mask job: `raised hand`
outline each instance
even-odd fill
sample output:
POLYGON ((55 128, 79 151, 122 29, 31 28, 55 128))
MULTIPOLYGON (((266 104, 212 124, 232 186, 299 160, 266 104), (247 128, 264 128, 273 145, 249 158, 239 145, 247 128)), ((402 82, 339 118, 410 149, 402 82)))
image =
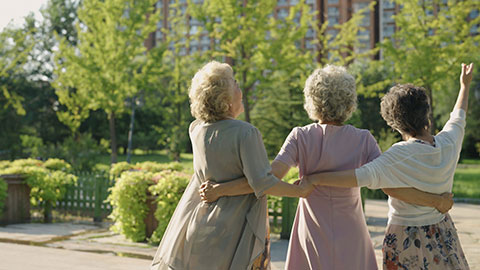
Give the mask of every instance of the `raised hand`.
POLYGON ((467 88, 469 87, 473 77, 473 63, 471 63, 468 65, 462 63, 462 69, 460 77, 460 82, 461 86, 467 88))

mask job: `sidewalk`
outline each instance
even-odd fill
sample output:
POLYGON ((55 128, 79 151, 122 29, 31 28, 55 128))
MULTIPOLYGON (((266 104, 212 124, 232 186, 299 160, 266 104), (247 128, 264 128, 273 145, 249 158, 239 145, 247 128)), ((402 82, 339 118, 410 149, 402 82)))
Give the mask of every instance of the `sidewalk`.
MULTIPOLYGON (((129 269, 136 270, 147 269, 156 251, 156 247, 145 243, 133 243, 127 240, 123 236, 115 234, 109 231, 107 222, 98 226, 91 224, 58 223, 52 224, 33 224, 18 224, 0 227, 0 270, 47 269, 55 270, 66 269, 78 270, 83 269, 88 270, 93 269, 117 270, 129 269)), ((456 203, 450 213, 456 225, 461 242, 471 268, 480 270, 480 206, 460 203, 456 203)), ((374 244, 378 264, 381 269, 381 247, 387 219, 388 207, 386 201, 367 200, 366 205, 367 224, 374 244)), ((272 270, 283 269, 289 240, 281 240, 278 236, 272 235, 272 270)))

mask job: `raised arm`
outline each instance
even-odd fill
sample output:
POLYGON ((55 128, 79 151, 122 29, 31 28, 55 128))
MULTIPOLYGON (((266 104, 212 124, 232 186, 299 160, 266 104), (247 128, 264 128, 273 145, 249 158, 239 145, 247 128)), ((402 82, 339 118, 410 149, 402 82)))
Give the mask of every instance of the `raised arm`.
POLYGON ((469 90, 470 86, 473 76, 473 63, 466 65, 462 63, 462 69, 460 77, 460 88, 457 100, 454 109, 462 109, 466 112, 467 112, 468 106, 468 102, 469 90))
POLYGON ((402 201, 412 204, 431 207, 436 208, 439 212, 444 213, 448 212, 452 208, 453 204, 453 194, 449 193, 445 193, 440 195, 424 192, 414 188, 384 188, 382 191, 390 196, 402 201))
MULTIPOLYGON (((253 190, 248 183, 247 179, 243 177, 224 183, 216 183, 209 181, 206 182, 201 185, 199 192, 202 200, 206 202, 213 202, 224 196, 235 196, 248 194, 253 193, 253 190)), ((281 179, 286 175, 290 168, 289 166, 279 161, 276 160, 271 163, 272 170, 272 174, 281 179)), ((289 195, 289 192, 290 185, 280 183, 276 185, 265 191, 266 194, 282 196, 284 194, 289 195)), ((290 195, 295 196, 291 194, 290 195)))

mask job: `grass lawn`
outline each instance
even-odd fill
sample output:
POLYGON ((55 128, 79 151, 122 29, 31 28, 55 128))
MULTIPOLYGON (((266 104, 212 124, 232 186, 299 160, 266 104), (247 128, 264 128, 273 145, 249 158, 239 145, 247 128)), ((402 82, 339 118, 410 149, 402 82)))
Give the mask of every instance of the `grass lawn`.
MULTIPOLYGON (((473 198, 480 199, 480 165, 476 166, 470 166, 463 168, 461 167, 456 169, 454 181, 453 186, 453 193, 456 198, 473 198)), ((474 164, 473 162, 468 164, 474 164)))

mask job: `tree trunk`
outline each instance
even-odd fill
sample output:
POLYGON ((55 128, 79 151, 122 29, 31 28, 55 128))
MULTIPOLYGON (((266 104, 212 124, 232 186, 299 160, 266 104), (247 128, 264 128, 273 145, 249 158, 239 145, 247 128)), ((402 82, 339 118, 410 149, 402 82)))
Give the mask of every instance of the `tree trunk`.
POLYGON ((248 89, 245 89, 244 92, 243 98, 244 108, 245 118, 246 122, 250 123, 251 122, 250 117, 250 107, 248 99, 248 89))
POLYGON ((112 111, 108 116, 109 120, 110 135, 111 143, 111 164, 113 164, 117 162, 117 143, 116 139, 115 122, 115 115, 112 111))

